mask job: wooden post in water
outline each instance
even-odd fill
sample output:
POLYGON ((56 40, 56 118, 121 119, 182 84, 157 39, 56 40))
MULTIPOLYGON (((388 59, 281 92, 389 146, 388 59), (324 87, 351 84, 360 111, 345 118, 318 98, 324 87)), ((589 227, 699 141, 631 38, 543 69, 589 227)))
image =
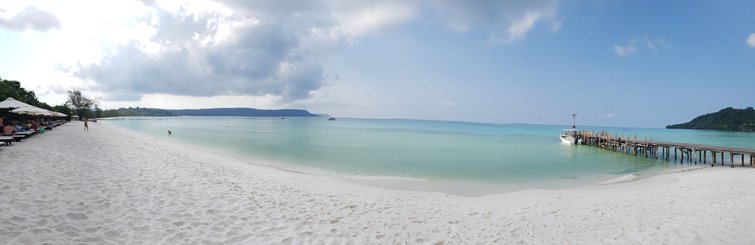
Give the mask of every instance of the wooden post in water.
POLYGON ((731 164, 731 168, 734 168, 734 163, 733 158, 734 160, 733 156, 734 158, 734 153, 730 152, 730 158, 731 164))
POLYGON ((653 146, 648 145, 650 146, 649 150, 650 148, 650 152, 649 157, 651 158, 655 158, 655 147, 653 146))
POLYGON ((725 166, 725 152, 722 151, 721 154, 721 165, 724 166, 725 166))
POLYGON ((716 159, 717 157, 716 152, 712 150, 711 152, 712 154, 712 162, 711 166, 714 167, 716 163, 716 159))
POLYGON ((698 152, 698 159, 697 157, 695 164, 697 164, 698 160, 701 164, 702 162, 701 157, 702 159, 702 154, 701 150, 698 149, 697 154, 698 152))
POLYGON ((658 159, 660 158, 660 147, 659 145, 655 145, 654 150, 655 148, 655 158, 658 159))
POLYGON ((676 147, 674 147, 674 162, 676 162, 676 147))

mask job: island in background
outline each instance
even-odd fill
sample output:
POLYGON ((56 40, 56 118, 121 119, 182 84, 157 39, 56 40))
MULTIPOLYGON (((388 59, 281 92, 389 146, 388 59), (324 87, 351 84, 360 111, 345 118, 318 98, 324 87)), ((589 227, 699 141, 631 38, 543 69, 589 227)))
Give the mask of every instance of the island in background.
POLYGON ((171 110, 152 108, 128 107, 130 108, 123 108, 101 111, 99 117, 115 117, 138 116, 158 116, 162 117, 171 116, 237 116, 260 117, 320 117, 319 115, 311 113, 307 110, 295 109, 289 109, 269 110, 249 108, 218 108, 196 109, 191 109, 171 110))
POLYGON ((745 109, 735 109, 731 107, 727 107, 717 112, 699 116, 689 122, 680 124, 669 125, 665 128, 672 129, 701 129, 750 132, 755 131, 755 111, 752 106, 745 109))

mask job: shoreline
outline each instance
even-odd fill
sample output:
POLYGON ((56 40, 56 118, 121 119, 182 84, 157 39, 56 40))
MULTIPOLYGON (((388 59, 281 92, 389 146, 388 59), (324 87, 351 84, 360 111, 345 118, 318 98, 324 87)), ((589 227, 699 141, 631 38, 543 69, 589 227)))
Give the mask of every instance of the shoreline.
POLYGON ((668 166, 664 168, 625 174, 605 174, 575 178, 564 177, 560 179, 555 179, 515 183, 510 182, 504 183, 456 179, 439 179, 419 177, 384 175, 368 175, 344 173, 313 167, 303 166, 302 164, 278 162, 219 148, 214 148, 185 142, 169 137, 165 137, 134 131, 104 122, 102 125, 118 132, 135 136, 148 138, 162 143, 206 153, 256 166, 270 168, 282 171, 334 179, 354 184, 379 188, 403 191, 432 192, 457 196, 470 197, 476 197, 528 190, 561 190, 579 187, 621 183, 627 180, 616 180, 632 174, 640 176, 629 181, 647 178, 660 174, 667 170, 685 169, 691 166, 668 166))
POLYGON ((151 243, 182 243, 203 241, 210 243, 310 243, 325 242, 369 244, 400 243, 536 243, 754 243, 755 235, 747 232, 755 228, 755 217, 745 215, 755 202, 755 170, 743 168, 703 168, 698 170, 668 173, 619 184, 588 186, 555 190, 527 190, 473 197, 465 197, 432 192, 385 189, 322 176, 295 173, 259 165, 251 165, 237 159, 113 130, 96 123, 90 124, 90 133, 80 132, 80 123, 72 122, 56 129, 0 150, 3 161, 0 168, 0 243, 146 242, 151 243))

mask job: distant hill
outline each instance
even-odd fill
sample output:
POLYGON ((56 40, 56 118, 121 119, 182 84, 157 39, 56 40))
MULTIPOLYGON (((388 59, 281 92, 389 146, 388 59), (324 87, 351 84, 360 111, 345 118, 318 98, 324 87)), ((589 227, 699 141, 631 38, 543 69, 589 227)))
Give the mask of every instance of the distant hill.
POLYGON ((306 110, 294 109, 268 110, 249 108, 209 108, 207 109, 194 109, 172 110, 168 110, 178 116, 234 116, 257 117, 319 117, 319 115, 313 114, 306 110))
POLYGON ((127 108, 121 108, 117 109, 105 110, 95 113, 99 113, 99 117, 104 117, 102 118, 111 117, 118 117, 141 116, 147 117, 151 116, 162 117, 172 116, 176 116, 176 114, 168 110, 163 109, 151 108, 142 108, 138 107, 134 108, 131 107, 127 108))
POLYGON ((729 107, 717 112, 699 116, 687 123, 671 125, 669 125, 665 128, 674 129, 706 129, 732 131, 745 131, 750 132, 755 131, 755 111, 752 106, 745 109, 736 109, 729 107))

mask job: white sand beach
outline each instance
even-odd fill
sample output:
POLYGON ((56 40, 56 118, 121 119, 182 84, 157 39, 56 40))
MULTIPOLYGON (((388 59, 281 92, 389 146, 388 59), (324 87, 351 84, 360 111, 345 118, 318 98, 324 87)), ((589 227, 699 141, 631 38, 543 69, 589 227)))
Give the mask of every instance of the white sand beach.
POLYGON ((519 244, 754 244, 755 234, 755 169, 719 167, 665 174, 624 183, 588 186, 561 190, 532 190, 473 197, 461 197, 441 193, 382 189, 326 177, 291 172, 253 164, 241 159, 227 157, 167 140, 160 140, 90 122, 90 132, 83 132, 81 123, 73 122, 0 150, 0 244, 144 243, 251 244, 332 244, 519 244))

